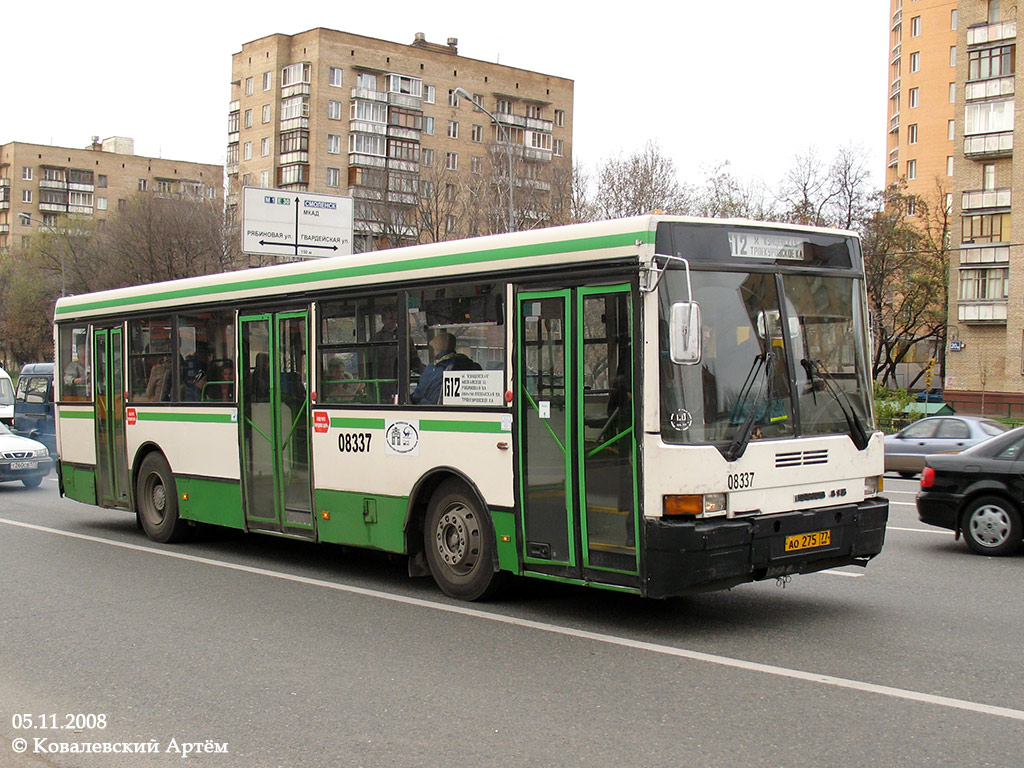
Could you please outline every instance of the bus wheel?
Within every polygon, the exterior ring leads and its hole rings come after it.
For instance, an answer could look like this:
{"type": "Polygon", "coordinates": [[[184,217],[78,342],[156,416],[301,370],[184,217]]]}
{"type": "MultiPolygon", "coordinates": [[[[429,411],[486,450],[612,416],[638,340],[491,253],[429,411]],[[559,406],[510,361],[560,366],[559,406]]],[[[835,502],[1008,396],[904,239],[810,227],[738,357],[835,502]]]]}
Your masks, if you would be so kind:
{"type": "Polygon", "coordinates": [[[482,599],[493,593],[500,581],[494,567],[494,539],[489,520],[478,508],[478,504],[459,482],[447,481],[440,485],[431,498],[424,528],[424,546],[430,571],[436,583],[445,594],[458,599],[473,601],[482,599]]]}
{"type": "Polygon", "coordinates": [[[187,522],[179,518],[175,482],[169,466],[163,456],[158,453],[150,453],[143,461],[139,471],[137,483],[137,499],[138,519],[146,535],[153,540],[166,543],[186,540],[190,531],[187,522]]]}

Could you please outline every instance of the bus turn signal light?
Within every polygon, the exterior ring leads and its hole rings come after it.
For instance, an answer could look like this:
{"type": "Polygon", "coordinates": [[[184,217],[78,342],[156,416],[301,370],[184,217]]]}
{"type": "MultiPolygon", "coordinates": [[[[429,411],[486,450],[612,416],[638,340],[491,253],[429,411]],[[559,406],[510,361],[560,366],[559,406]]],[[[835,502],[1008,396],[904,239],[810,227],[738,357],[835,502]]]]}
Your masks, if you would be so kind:
{"type": "Polygon", "coordinates": [[[723,512],[726,508],[726,499],[725,494],[716,493],[703,495],[667,495],[663,497],[663,513],[667,516],[679,516],[683,515],[696,516],[709,513],[723,512]]]}

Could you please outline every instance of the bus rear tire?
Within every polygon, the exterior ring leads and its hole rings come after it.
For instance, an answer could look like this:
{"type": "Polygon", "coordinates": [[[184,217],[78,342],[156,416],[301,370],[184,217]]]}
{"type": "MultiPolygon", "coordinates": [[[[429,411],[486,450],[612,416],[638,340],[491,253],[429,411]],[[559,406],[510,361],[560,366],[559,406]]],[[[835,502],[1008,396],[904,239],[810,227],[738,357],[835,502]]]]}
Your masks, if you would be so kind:
{"type": "Polygon", "coordinates": [[[495,593],[503,581],[502,574],[496,572],[495,540],[489,517],[479,509],[479,504],[462,483],[448,479],[435,490],[428,507],[424,528],[424,548],[429,569],[439,588],[450,597],[470,601],[481,600],[495,593]]]}
{"type": "Polygon", "coordinates": [[[186,540],[192,530],[186,521],[179,519],[176,487],[173,475],[165,458],[160,453],[150,453],[143,461],[140,467],[136,486],[137,518],[142,529],[150,539],[164,544],[186,540]]]}

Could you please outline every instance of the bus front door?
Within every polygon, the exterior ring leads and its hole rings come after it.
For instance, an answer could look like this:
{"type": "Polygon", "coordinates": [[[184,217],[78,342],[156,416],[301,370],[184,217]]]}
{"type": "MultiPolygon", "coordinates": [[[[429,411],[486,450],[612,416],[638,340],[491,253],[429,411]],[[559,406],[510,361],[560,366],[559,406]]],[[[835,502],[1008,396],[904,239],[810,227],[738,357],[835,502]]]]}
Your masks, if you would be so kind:
{"type": "Polygon", "coordinates": [[[306,537],[314,537],[310,464],[309,324],[307,311],[297,311],[240,317],[240,347],[238,379],[240,386],[241,439],[243,495],[247,524],[251,529],[283,532],[306,537]]]}
{"type": "Polygon", "coordinates": [[[637,572],[637,520],[636,441],[634,435],[632,296],[628,284],[518,294],[518,424],[521,521],[524,570],[633,585],[637,572]]]}
{"type": "Polygon", "coordinates": [[[100,506],[129,508],[130,503],[125,431],[123,341],[122,328],[94,329],[96,477],[97,502],[100,506]]]}

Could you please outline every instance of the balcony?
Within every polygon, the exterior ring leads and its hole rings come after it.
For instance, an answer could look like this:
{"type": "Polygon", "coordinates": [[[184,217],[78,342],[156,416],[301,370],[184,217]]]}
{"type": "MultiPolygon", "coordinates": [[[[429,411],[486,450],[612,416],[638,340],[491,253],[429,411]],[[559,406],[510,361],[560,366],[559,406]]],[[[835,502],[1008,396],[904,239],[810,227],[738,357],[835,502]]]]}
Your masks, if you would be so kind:
{"type": "Polygon", "coordinates": [[[1015,92],[1013,76],[971,82],[967,83],[965,89],[965,97],[967,101],[1004,96],[1013,96],[1015,92]]]}
{"type": "Polygon", "coordinates": [[[988,264],[1005,265],[1009,263],[1010,257],[1010,245],[995,245],[983,244],[979,246],[971,244],[962,244],[960,251],[960,266],[969,265],[988,264]]]}
{"type": "Polygon", "coordinates": [[[419,196],[415,193],[407,193],[392,191],[387,192],[387,198],[388,202],[406,205],[417,205],[419,201],[419,196]]]}
{"type": "Polygon", "coordinates": [[[59,180],[47,179],[40,179],[38,183],[40,189],[55,189],[64,190],[68,188],[67,182],[63,179],[59,180]]]}
{"type": "Polygon", "coordinates": [[[354,132],[369,133],[383,136],[387,135],[388,127],[382,123],[377,123],[361,120],[351,120],[349,126],[350,132],[354,132]]]}
{"type": "Polygon", "coordinates": [[[890,98],[894,97],[900,93],[901,82],[901,78],[896,78],[891,85],[890,94],[890,98]]]}
{"type": "Polygon", "coordinates": [[[387,167],[392,170],[394,170],[411,173],[418,173],[419,169],[419,163],[415,160],[404,160],[392,158],[389,158],[387,162],[387,167]]]}
{"type": "Polygon", "coordinates": [[[897,147],[890,150],[889,155],[887,167],[891,168],[898,166],[899,154],[899,148],[897,147]]]}
{"type": "Polygon", "coordinates": [[[1013,131],[974,135],[965,137],[963,147],[965,156],[971,158],[981,158],[1007,156],[1012,155],[1013,145],[1013,131]]]}
{"type": "Polygon", "coordinates": [[[403,139],[420,142],[421,133],[419,130],[407,128],[401,126],[389,125],[386,129],[388,137],[393,138],[403,139]]]}
{"type": "Polygon", "coordinates": [[[9,210],[10,208],[10,201],[6,200],[2,200],[4,201],[0,201],[0,211],[9,210]]]}
{"type": "Polygon", "coordinates": [[[900,123],[900,117],[899,112],[891,117],[890,124],[890,133],[896,133],[899,131],[900,123]]]}
{"type": "Polygon", "coordinates": [[[282,99],[298,96],[310,96],[310,83],[298,83],[286,87],[282,87],[281,94],[282,99]]]}
{"type": "Polygon", "coordinates": [[[0,188],[6,187],[10,186],[11,181],[9,177],[2,177],[0,180],[0,188]]]}
{"type": "Polygon", "coordinates": [[[299,163],[309,163],[309,155],[308,151],[294,151],[280,154],[278,162],[279,165],[287,165],[299,163]]]}
{"type": "Polygon", "coordinates": [[[508,113],[496,112],[494,116],[496,117],[499,122],[509,125],[525,128],[527,119],[523,116],[508,113]]]}
{"type": "Polygon", "coordinates": [[[552,150],[529,147],[522,147],[522,155],[523,159],[529,161],[550,162],[552,159],[552,150]]]}
{"type": "Polygon", "coordinates": [[[305,116],[281,120],[279,129],[281,132],[299,129],[309,129],[309,118],[305,116]]]}
{"type": "Polygon", "coordinates": [[[384,92],[356,86],[351,89],[351,99],[356,99],[386,102],[388,101],[388,94],[384,92]]]}
{"type": "Polygon", "coordinates": [[[40,202],[38,206],[39,210],[43,212],[64,213],[68,213],[68,205],[65,203],[54,203],[40,202]]]}
{"type": "Polygon", "coordinates": [[[963,192],[961,207],[963,211],[992,208],[1009,208],[1011,204],[1011,188],[991,190],[976,190],[963,192]]]}
{"type": "Polygon", "coordinates": [[[88,183],[82,183],[72,182],[68,184],[68,189],[72,191],[78,191],[91,193],[95,191],[94,184],[88,183]]]}
{"type": "Polygon", "coordinates": [[[10,229],[9,225],[7,224],[0,224],[0,234],[5,234],[9,233],[10,229]]]}
{"type": "Polygon", "coordinates": [[[901,24],[902,20],[902,10],[900,7],[892,16],[892,29],[894,29],[901,24]]]}
{"type": "Polygon", "coordinates": [[[371,155],[362,153],[357,153],[349,152],[349,166],[356,166],[378,168],[385,168],[387,164],[386,159],[382,156],[371,155]]]}
{"type": "Polygon", "coordinates": [[[527,117],[525,120],[525,127],[529,130],[551,133],[553,129],[553,125],[552,121],[538,118],[533,118],[527,117]]]}
{"type": "Polygon", "coordinates": [[[1016,21],[1012,20],[991,24],[985,24],[969,27],[967,31],[967,42],[968,46],[983,44],[1016,37],[1016,21]]]}
{"type": "Polygon", "coordinates": [[[349,186],[348,190],[348,194],[355,199],[377,201],[382,201],[384,198],[384,191],[379,188],[367,186],[349,186]]]}
{"type": "Polygon", "coordinates": [[[962,302],[958,304],[958,320],[967,323],[981,323],[1004,324],[1007,319],[1007,301],[988,301],[986,302],[962,302]]]}
{"type": "Polygon", "coordinates": [[[422,110],[422,99],[417,96],[393,92],[387,94],[389,104],[395,106],[403,107],[418,110],[422,110]]]}
{"type": "Polygon", "coordinates": [[[901,43],[897,43],[897,44],[893,46],[891,59],[890,63],[893,64],[901,58],[901,43]]]}

